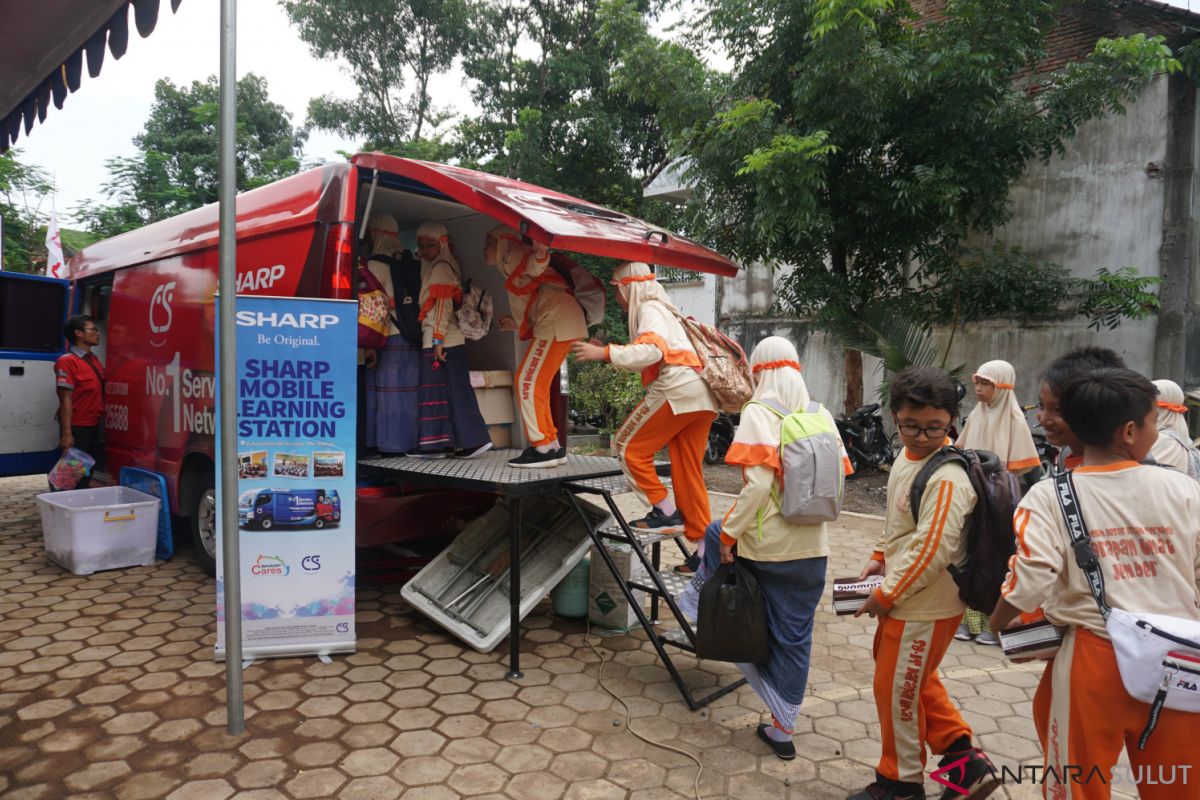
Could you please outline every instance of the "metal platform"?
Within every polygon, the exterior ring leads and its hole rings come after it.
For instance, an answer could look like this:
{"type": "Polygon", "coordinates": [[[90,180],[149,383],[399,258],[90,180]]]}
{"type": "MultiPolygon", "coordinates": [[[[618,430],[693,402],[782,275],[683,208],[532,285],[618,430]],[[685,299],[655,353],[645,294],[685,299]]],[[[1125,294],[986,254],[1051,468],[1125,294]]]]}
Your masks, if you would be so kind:
{"type": "MultiPolygon", "coordinates": [[[[629,490],[618,460],[612,457],[568,455],[565,464],[551,468],[515,468],[506,463],[520,452],[515,450],[497,450],[469,459],[426,459],[403,457],[382,457],[358,461],[359,473],[417,486],[483,492],[510,498],[511,508],[509,533],[511,573],[509,577],[510,635],[510,678],[522,678],[519,666],[519,599],[521,595],[521,541],[523,500],[537,496],[569,497],[576,514],[585,523],[589,536],[608,569],[613,573],[651,642],[691,710],[695,710],[741,686],[744,679],[700,697],[694,696],[663,646],[670,645],[694,652],[695,633],[673,599],[689,578],[672,572],[660,572],[662,542],[673,540],[685,556],[689,554],[678,532],[647,532],[633,530],[615,505],[613,495],[629,490]],[[646,569],[647,583],[635,583],[624,580],[603,543],[607,540],[629,544],[646,569]],[[614,527],[594,523],[582,509],[577,495],[599,495],[618,524],[614,527]],[[666,605],[681,627],[661,634],[657,627],[660,602],[666,605]],[[646,615],[636,591],[650,594],[650,615],[646,615]]],[[[660,462],[655,465],[659,475],[669,475],[670,463],[660,462]]]]}
{"type": "Polygon", "coordinates": [[[619,493],[624,490],[625,482],[619,462],[615,457],[568,455],[566,464],[550,468],[519,468],[510,466],[507,462],[521,454],[518,449],[490,450],[478,457],[466,459],[454,458],[430,459],[403,457],[385,457],[358,460],[358,473],[442,488],[459,489],[493,493],[511,497],[520,497],[560,492],[563,482],[588,483],[616,478],[603,487],[619,493]]]}

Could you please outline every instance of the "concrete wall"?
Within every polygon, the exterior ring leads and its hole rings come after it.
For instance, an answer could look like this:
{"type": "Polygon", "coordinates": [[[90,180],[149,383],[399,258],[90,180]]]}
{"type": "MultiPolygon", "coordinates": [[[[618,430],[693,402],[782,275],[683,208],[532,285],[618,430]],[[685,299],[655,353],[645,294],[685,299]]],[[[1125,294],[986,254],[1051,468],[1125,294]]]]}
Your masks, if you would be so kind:
{"type": "MultiPolygon", "coordinates": [[[[1035,321],[1018,319],[999,319],[970,324],[966,329],[956,332],[946,363],[950,369],[965,364],[968,377],[982,364],[990,360],[1003,359],[1013,364],[1017,374],[1017,397],[1022,404],[1037,403],[1038,377],[1053,359],[1075,348],[1085,346],[1099,346],[1111,348],[1120,354],[1131,368],[1153,377],[1153,359],[1155,340],[1155,325],[1153,319],[1140,322],[1126,322],[1114,331],[1096,331],[1087,329],[1087,320],[1077,318],[1068,320],[1035,321]]],[[[950,334],[949,326],[935,328],[934,337],[939,355],[945,353],[950,334]]]]}
{"type": "Polygon", "coordinates": [[[690,316],[703,323],[716,325],[716,289],[717,281],[722,279],[714,275],[704,273],[702,281],[663,284],[672,301],[685,316],[690,316]]]}
{"type": "Polygon", "coordinates": [[[1125,116],[1113,115],[1082,126],[1062,157],[1055,157],[1046,164],[1034,160],[1011,190],[1012,219],[991,237],[976,236],[968,239],[968,246],[984,246],[993,241],[1021,248],[1034,255],[1066,267],[1076,277],[1091,277],[1100,267],[1117,268],[1133,266],[1143,275],[1158,276],[1162,243],[1168,79],[1162,75],[1143,88],[1125,116]]]}

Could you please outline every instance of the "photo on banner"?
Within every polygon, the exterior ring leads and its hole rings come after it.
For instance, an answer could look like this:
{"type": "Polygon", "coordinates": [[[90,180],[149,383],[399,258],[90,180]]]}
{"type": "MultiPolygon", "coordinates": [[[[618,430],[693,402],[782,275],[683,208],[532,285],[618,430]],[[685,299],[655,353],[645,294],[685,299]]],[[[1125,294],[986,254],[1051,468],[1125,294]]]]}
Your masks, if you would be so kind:
{"type": "MultiPolygon", "coordinates": [[[[357,305],[352,301],[254,296],[237,298],[237,454],[226,462],[218,449],[218,487],[221,468],[238,468],[238,517],[243,655],[245,659],[354,652],[355,646],[355,481],[357,305]]],[[[224,544],[218,536],[217,579],[217,659],[224,658],[224,544]]],[[[218,520],[223,500],[218,492],[218,520]]]]}

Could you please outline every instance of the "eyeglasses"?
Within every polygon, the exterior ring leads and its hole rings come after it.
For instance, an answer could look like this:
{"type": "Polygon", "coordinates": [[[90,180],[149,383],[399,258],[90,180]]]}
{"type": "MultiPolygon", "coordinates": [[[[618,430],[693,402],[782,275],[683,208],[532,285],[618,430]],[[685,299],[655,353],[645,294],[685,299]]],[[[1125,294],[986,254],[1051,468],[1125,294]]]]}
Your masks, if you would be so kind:
{"type": "Polygon", "coordinates": [[[910,425],[901,425],[897,427],[902,435],[912,438],[916,438],[921,434],[925,434],[928,439],[941,439],[945,437],[948,431],[948,427],[928,427],[924,428],[910,425]]]}

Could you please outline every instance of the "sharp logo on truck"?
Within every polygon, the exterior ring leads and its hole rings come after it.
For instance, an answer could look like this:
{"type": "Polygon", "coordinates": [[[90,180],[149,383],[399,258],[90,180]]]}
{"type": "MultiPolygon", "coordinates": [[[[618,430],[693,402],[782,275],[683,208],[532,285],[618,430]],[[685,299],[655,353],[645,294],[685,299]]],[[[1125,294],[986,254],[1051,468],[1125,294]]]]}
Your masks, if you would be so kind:
{"type": "Polygon", "coordinates": [[[311,328],[322,329],[338,324],[338,316],[329,314],[314,314],[270,313],[246,311],[237,311],[236,319],[238,326],[263,327],[311,328]]]}
{"type": "MultiPolygon", "coordinates": [[[[173,319],[172,304],[176,281],[170,281],[160,285],[154,290],[149,307],[149,326],[152,334],[164,334],[169,331],[173,319]]],[[[159,348],[165,343],[165,339],[156,341],[152,338],[151,345],[159,348]]]]}
{"type": "Polygon", "coordinates": [[[280,263],[272,266],[249,270],[237,276],[236,287],[239,293],[258,291],[270,288],[286,273],[286,267],[280,263]]]}

